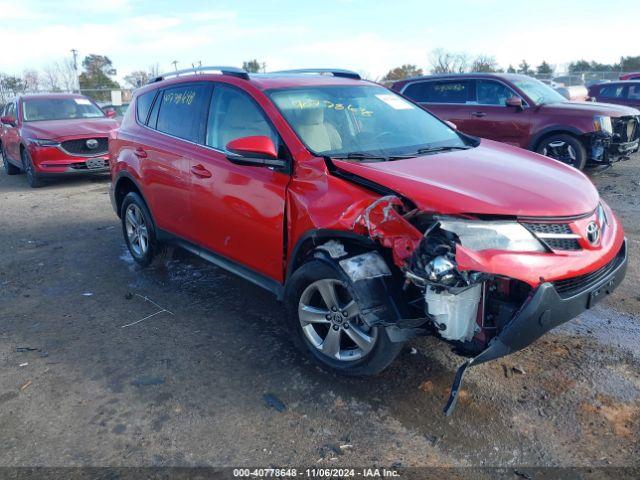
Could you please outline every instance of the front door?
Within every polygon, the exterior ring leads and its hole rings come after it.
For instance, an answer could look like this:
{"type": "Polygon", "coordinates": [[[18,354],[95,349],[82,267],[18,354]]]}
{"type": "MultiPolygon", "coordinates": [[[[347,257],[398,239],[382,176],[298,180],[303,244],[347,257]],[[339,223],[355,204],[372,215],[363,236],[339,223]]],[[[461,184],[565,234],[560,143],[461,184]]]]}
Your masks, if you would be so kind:
{"type": "Polygon", "coordinates": [[[468,106],[468,120],[466,133],[476,136],[510,144],[526,148],[530,129],[530,109],[507,106],[506,101],[510,98],[519,97],[514,91],[501,82],[487,79],[476,79],[475,84],[475,104],[468,106]]]}
{"type": "Polygon", "coordinates": [[[5,151],[12,162],[18,165],[21,165],[20,150],[20,139],[18,121],[18,113],[16,107],[16,102],[12,102],[7,107],[5,111],[5,115],[14,118],[14,125],[6,124],[2,124],[3,132],[3,144],[5,151]]]}
{"type": "Polygon", "coordinates": [[[230,162],[225,155],[226,145],[232,140],[243,137],[261,135],[271,137],[281,153],[285,151],[277,133],[258,104],[246,92],[226,84],[218,83],[214,86],[207,124],[205,146],[199,148],[190,161],[192,229],[199,245],[278,281],[283,281],[283,263],[285,194],[289,179],[288,173],[267,167],[239,165],[230,162]]]}

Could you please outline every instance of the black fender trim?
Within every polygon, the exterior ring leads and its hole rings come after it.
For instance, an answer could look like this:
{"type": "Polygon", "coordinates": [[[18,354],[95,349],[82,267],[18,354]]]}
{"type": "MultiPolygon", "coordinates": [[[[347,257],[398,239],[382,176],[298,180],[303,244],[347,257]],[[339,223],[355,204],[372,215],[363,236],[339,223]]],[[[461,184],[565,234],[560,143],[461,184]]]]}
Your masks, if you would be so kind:
{"type": "Polygon", "coordinates": [[[559,124],[546,127],[540,131],[535,134],[532,138],[527,148],[528,150],[535,151],[536,146],[543,137],[549,134],[554,133],[562,134],[562,133],[574,135],[578,137],[591,133],[582,131],[570,125],[565,125],[559,124]]]}
{"type": "MultiPolygon", "coordinates": [[[[120,213],[117,208],[116,195],[117,188],[119,183],[125,178],[133,183],[137,187],[138,192],[145,202],[146,205],[152,215],[153,220],[153,212],[151,212],[151,207],[144,194],[143,191],[135,177],[128,172],[124,170],[117,174],[115,179],[113,179],[111,184],[110,191],[111,202],[114,209],[118,217],[120,217],[120,213]]],[[[155,225],[155,219],[154,222],[155,225]]]]}

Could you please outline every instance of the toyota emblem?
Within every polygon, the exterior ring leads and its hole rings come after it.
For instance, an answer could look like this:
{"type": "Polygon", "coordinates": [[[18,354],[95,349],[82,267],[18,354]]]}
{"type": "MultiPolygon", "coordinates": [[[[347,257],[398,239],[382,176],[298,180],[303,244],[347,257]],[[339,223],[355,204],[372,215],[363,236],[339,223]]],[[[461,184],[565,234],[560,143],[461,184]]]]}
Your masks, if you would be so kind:
{"type": "Polygon", "coordinates": [[[586,230],[586,235],[587,239],[591,245],[597,244],[600,238],[600,228],[597,223],[592,221],[587,225],[586,230]]]}
{"type": "Polygon", "coordinates": [[[86,147],[91,150],[96,150],[94,149],[98,148],[99,143],[98,140],[94,139],[89,139],[84,143],[86,143],[86,147]]]}

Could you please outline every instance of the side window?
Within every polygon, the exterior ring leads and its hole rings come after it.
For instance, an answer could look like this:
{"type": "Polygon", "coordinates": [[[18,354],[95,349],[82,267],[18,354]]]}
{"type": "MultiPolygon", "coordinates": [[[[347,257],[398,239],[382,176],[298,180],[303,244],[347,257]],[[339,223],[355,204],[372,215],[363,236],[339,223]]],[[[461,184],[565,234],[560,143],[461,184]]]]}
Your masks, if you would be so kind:
{"type": "Polygon", "coordinates": [[[12,102],[8,104],[5,109],[5,115],[14,117],[16,116],[15,107],[15,102],[12,102]]]}
{"type": "Polygon", "coordinates": [[[157,91],[158,90],[154,90],[138,96],[136,100],[136,111],[138,122],[145,124],[147,120],[150,108],[154,98],[157,91]]]}
{"type": "Polygon", "coordinates": [[[263,113],[254,101],[246,94],[237,89],[220,84],[216,84],[213,92],[207,125],[206,145],[222,150],[226,150],[226,145],[231,141],[238,138],[250,136],[267,136],[272,139],[277,150],[279,148],[278,135],[267,121],[263,113]]]}
{"type": "Polygon", "coordinates": [[[425,83],[425,90],[424,94],[426,98],[425,102],[437,103],[466,104],[469,99],[470,82],[465,80],[454,80],[450,81],[441,81],[425,83]]]}
{"type": "Polygon", "coordinates": [[[623,95],[624,85],[608,85],[600,88],[600,96],[604,98],[622,98],[623,95]]]}
{"type": "Polygon", "coordinates": [[[417,102],[429,102],[427,95],[428,87],[428,82],[417,82],[409,85],[406,88],[402,93],[409,98],[417,102]]]}
{"type": "Polygon", "coordinates": [[[481,105],[486,105],[505,106],[508,98],[519,97],[512,90],[500,82],[489,80],[476,80],[476,89],[477,103],[481,105]]]}
{"type": "Polygon", "coordinates": [[[206,119],[206,112],[209,98],[210,86],[206,84],[186,84],[171,88],[164,89],[159,109],[156,130],[193,142],[201,142],[204,134],[206,119]]]}
{"type": "Polygon", "coordinates": [[[634,85],[630,85],[628,91],[627,98],[633,100],[640,100],[640,84],[636,84],[634,85]]]}

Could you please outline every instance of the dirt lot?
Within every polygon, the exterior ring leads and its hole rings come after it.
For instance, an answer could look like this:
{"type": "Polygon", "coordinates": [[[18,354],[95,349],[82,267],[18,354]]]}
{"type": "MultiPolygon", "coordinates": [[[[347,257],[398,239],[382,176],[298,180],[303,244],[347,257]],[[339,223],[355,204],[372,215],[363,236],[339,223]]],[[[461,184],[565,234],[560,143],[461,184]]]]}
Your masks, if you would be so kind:
{"type": "Polygon", "coordinates": [[[628,277],[617,293],[593,310],[542,338],[524,352],[471,369],[454,416],[447,419],[440,413],[459,360],[445,345],[432,339],[415,339],[392,367],[377,378],[356,381],[329,375],[302,361],[290,344],[281,307],[271,295],[188,254],[177,252],[162,265],[142,271],[127,254],[118,222],[107,197],[108,179],[73,179],[36,190],[29,189],[23,176],[0,176],[0,466],[26,466],[307,465],[584,466],[640,466],[640,290],[640,157],[601,173],[590,172],[602,195],[621,217],[629,237],[631,262],[628,277]],[[287,407],[281,412],[265,401],[264,394],[272,394],[287,407]]]}

